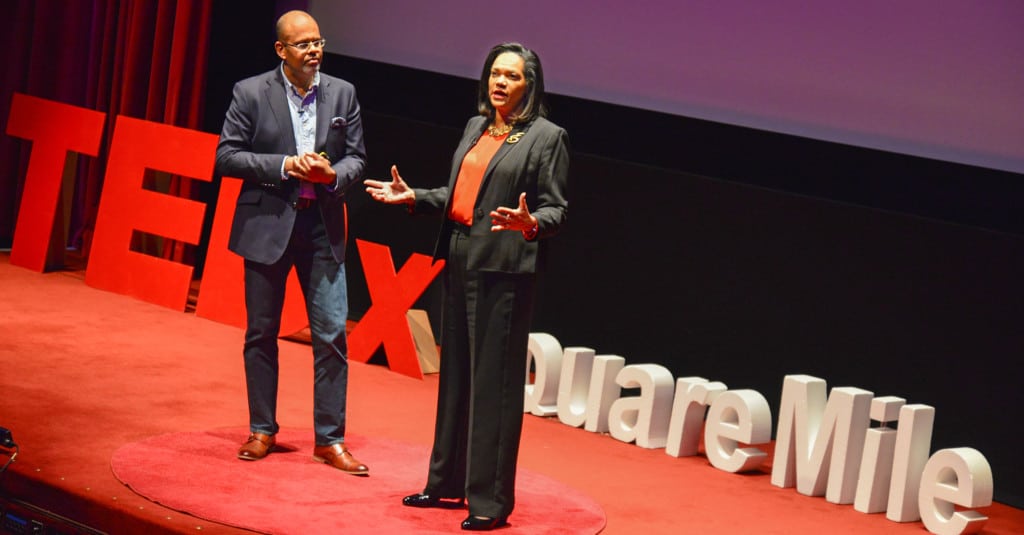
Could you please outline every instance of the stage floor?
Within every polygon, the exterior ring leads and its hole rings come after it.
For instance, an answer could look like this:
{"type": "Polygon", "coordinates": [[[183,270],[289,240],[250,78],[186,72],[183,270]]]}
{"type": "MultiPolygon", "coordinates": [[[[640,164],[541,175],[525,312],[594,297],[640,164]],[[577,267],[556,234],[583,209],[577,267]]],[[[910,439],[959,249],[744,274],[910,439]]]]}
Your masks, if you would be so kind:
{"type": "MultiPolygon", "coordinates": [[[[120,446],[167,433],[243,427],[247,419],[241,357],[242,332],[236,328],[88,287],[80,269],[40,274],[9,265],[9,254],[0,254],[0,425],[10,430],[20,449],[17,459],[0,477],[0,498],[23,502],[107,533],[252,533],[188,515],[145,499],[122,484],[111,471],[111,457],[120,446]]],[[[770,484],[768,471],[739,475],[717,471],[704,457],[672,458],[659,449],[649,450],[562,424],[557,419],[525,416],[520,466],[580,490],[600,504],[607,516],[606,535],[689,533],[767,533],[794,534],[927,533],[921,522],[894,524],[882,514],[869,515],[770,484]]],[[[354,434],[428,447],[432,436],[436,376],[415,380],[374,364],[350,363],[348,430],[354,434]]],[[[311,364],[308,345],[282,340],[279,419],[282,427],[312,430],[311,364]]],[[[1024,511],[998,503],[979,510],[990,518],[982,532],[994,534],[1024,533],[1024,511]]],[[[250,463],[238,462],[238,478],[244,478],[250,463]]],[[[417,492],[423,481],[416,481],[407,491],[417,492]]]]}

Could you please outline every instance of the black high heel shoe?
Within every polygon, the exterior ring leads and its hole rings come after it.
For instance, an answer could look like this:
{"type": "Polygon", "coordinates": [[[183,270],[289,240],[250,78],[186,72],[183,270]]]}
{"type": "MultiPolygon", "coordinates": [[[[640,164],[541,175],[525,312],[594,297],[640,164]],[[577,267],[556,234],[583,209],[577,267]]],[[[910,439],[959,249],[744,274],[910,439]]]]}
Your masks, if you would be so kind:
{"type": "Polygon", "coordinates": [[[507,525],[507,518],[491,518],[469,515],[461,524],[461,529],[469,531],[489,531],[507,525]]]}
{"type": "Polygon", "coordinates": [[[409,495],[404,497],[402,501],[403,505],[412,507],[427,508],[443,508],[450,509],[461,508],[464,503],[464,498],[460,498],[456,501],[444,500],[433,495],[422,493],[409,495]]]}

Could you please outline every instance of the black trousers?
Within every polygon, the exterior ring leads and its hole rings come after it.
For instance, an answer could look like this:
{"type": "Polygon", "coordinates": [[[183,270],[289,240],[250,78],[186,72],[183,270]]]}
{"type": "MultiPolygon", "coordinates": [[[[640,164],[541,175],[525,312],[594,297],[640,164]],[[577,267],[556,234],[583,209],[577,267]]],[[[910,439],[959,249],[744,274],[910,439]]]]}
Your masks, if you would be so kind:
{"type": "Polygon", "coordinates": [[[452,236],[445,273],[438,402],[434,441],[425,493],[445,498],[467,498],[470,514],[495,518],[508,516],[514,508],[515,478],[523,415],[527,347],[535,294],[535,275],[468,271],[465,266],[471,237],[463,230],[456,230],[452,236]]]}

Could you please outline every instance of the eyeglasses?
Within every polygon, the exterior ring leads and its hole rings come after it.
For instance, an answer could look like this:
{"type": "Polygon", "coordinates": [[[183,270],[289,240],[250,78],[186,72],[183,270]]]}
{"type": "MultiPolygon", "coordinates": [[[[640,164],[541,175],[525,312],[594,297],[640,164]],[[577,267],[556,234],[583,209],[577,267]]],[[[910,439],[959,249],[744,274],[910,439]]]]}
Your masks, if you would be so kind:
{"type": "Polygon", "coordinates": [[[290,46],[304,52],[314,47],[318,48],[323,49],[326,43],[326,39],[320,39],[311,41],[296,43],[282,43],[288,46],[290,46]]]}

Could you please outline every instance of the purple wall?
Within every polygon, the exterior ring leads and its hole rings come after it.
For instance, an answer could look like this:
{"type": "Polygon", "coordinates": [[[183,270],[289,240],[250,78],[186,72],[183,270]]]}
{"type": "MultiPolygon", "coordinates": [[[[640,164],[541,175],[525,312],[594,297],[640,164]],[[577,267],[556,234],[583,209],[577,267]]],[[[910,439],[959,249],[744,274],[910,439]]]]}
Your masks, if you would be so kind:
{"type": "MultiPolygon", "coordinates": [[[[838,2],[809,2],[800,0],[684,2],[674,0],[619,2],[521,0],[487,9],[473,0],[448,0],[442,3],[378,0],[373,2],[312,0],[309,9],[319,21],[329,52],[476,79],[487,49],[498,42],[515,39],[537,50],[544,62],[549,92],[732,124],[1014,172],[1024,173],[1024,2],[1009,0],[931,2],[927,0],[838,2]]],[[[416,99],[417,88],[409,87],[409,99],[416,99]]]]}

